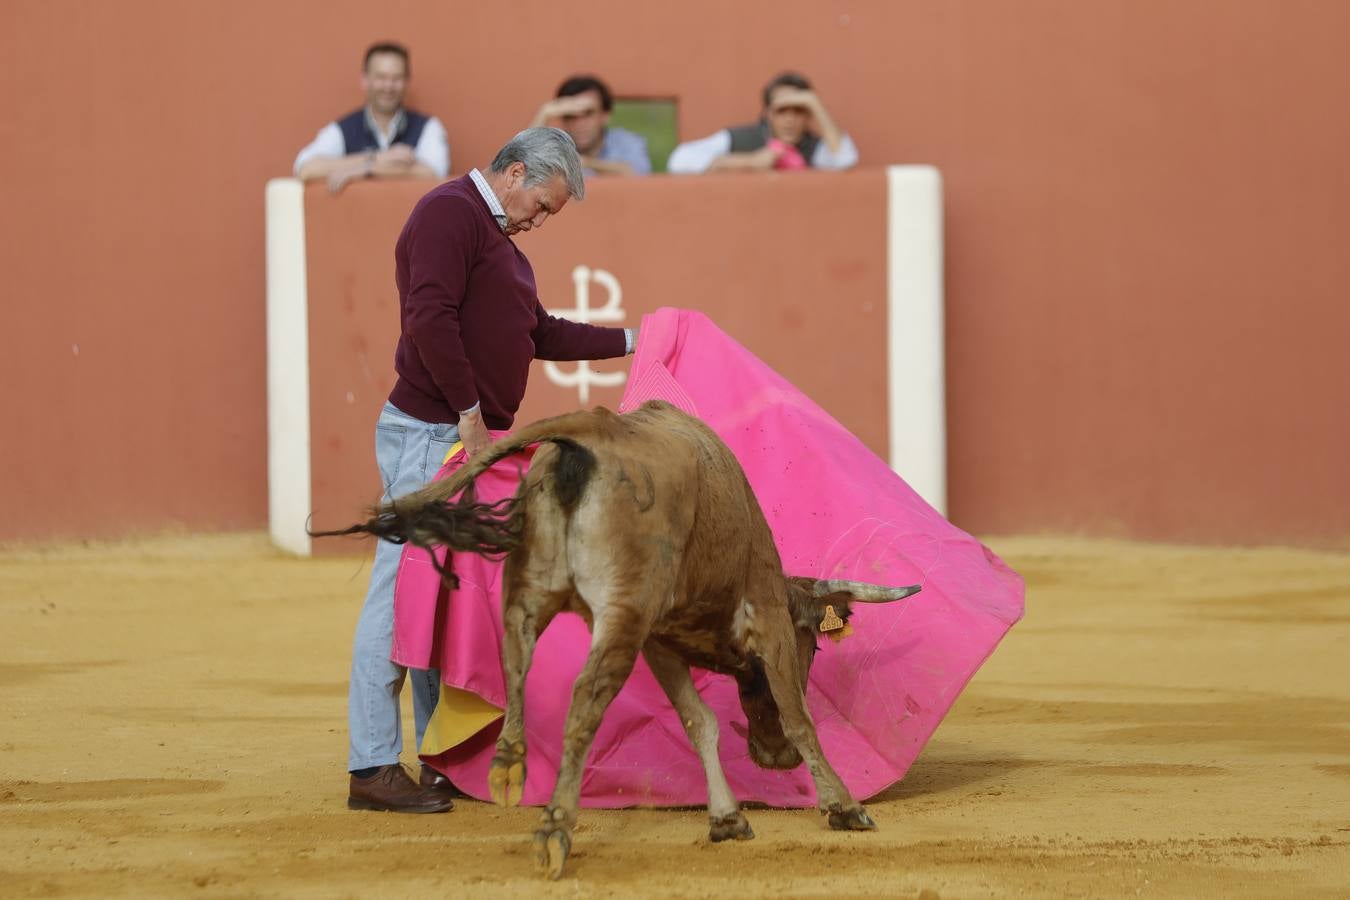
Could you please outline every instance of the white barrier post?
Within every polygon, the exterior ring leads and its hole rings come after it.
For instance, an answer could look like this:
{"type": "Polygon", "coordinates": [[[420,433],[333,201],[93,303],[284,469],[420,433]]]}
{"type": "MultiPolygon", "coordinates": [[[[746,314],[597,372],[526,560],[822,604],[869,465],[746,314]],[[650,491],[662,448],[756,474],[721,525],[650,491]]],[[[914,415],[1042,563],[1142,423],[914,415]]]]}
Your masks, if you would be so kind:
{"type": "Polygon", "coordinates": [[[943,284],[943,227],[941,175],[932,166],[893,166],[888,168],[888,395],[890,464],[927,502],[945,516],[947,500],[943,284]]]}
{"type": "Polygon", "coordinates": [[[311,552],[311,540],[305,530],[311,507],[311,485],[307,281],[303,183],[290,177],[269,180],[265,190],[267,297],[268,489],[270,535],[280,549],[307,557],[311,552]]]}

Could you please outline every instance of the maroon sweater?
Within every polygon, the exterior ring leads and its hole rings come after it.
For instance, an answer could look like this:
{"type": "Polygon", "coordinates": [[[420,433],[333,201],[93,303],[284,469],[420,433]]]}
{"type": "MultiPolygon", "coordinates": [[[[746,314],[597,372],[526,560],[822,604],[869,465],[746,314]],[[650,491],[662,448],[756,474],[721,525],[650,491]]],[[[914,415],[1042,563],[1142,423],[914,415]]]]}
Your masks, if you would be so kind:
{"type": "Polygon", "coordinates": [[[399,292],[401,333],[394,358],[398,379],[388,399],[401,410],[426,422],[456,423],[459,412],[479,403],[487,427],[508,430],[525,392],[531,359],[574,360],[621,357],[625,354],[625,330],[577,323],[548,315],[538,300],[534,275],[528,260],[502,232],[472,180],[467,175],[434,188],[416,204],[395,246],[396,284],[399,292]]]}

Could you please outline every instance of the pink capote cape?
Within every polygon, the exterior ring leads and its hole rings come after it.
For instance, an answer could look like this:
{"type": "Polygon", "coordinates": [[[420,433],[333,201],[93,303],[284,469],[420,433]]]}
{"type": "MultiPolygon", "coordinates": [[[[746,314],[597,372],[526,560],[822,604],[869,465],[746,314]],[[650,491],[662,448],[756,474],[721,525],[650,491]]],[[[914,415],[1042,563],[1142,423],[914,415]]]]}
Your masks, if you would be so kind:
{"type": "MultiPolygon", "coordinates": [[[[922,592],[896,604],[855,606],[852,635],[838,643],[823,639],[809,678],[807,698],[826,755],[855,796],[866,799],[901,779],[969,679],[1022,614],[1024,591],[1020,577],[980,543],[945,520],[880,459],[818,406],[697,312],[667,308],[644,317],[621,412],[658,397],[704,420],[740,459],[774,533],[788,574],[858,580],[887,585],[923,584],[922,592]]],[[[505,702],[501,663],[500,565],[471,554],[456,554],[453,563],[462,587],[446,592],[423,551],[409,548],[399,568],[393,660],[408,667],[441,669],[444,708],[447,694],[502,708],[505,702]]],[[[705,774],[670,703],[640,657],[632,675],[605,715],[586,767],[581,794],[585,807],[706,804],[705,774]]],[[[547,803],[556,779],[571,686],[588,653],[589,634],[579,616],[564,613],[541,635],[526,683],[527,775],[523,803],[547,803]]],[[[792,771],[761,770],[748,757],[745,720],[733,678],[694,669],[695,683],[720,722],[720,760],[738,799],[794,808],[815,804],[815,789],[804,765],[792,771]]],[[[450,747],[423,746],[423,759],[472,796],[487,800],[486,777],[500,720],[484,727],[480,711],[476,733],[450,747]]],[[[497,465],[477,481],[480,501],[511,495],[527,460],[515,456],[497,465]]],[[[462,452],[441,471],[441,477],[462,462],[462,452]]]]}

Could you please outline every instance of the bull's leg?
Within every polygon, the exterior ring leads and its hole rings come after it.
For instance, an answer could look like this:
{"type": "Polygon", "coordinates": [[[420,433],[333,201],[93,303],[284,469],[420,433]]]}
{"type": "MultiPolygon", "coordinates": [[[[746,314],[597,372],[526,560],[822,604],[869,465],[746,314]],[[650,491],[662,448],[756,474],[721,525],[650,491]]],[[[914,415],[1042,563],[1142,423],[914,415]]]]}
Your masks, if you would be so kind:
{"type": "Polygon", "coordinates": [[[779,709],[784,732],[797,748],[807,764],[816,786],[819,806],[823,812],[828,814],[830,827],[837,830],[875,830],[876,826],[860,803],[853,799],[843,782],[825,757],[807,707],[794,651],[795,635],[791,633],[791,625],[785,621],[782,636],[775,635],[768,643],[765,670],[773,696],[779,709]]]}
{"type": "Polygon", "coordinates": [[[503,578],[504,587],[503,634],[502,652],[507,702],[502,728],[488,775],[490,796],[498,806],[513,807],[521,801],[526,774],[526,749],[524,725],[524,685],[538,637],[563,605],[555,593],[540,589],[527,579],[518,576],[509,559],[503,578]]]}
{"type": "Polygon", "coordinates": [[[728,839],[747,840],[754,837],[751,827],[739,809],[738,803],[727,782],[718,755],[719,730],[716,717],[698,694],[686,663],[664,647],[649,641],[643,649],[645,659],[679,715],[687,735],[698,753],[704,768],[708,784],[710,828],[710,838],[714,843],[728,839]]]}
{"type": "Polygon", "coordinates": [[[526,772],[526,747],[524,733],[523,699],[525,678],[531,663],[533,651],[542,627],[519,606],[510,606],[504,612],[504,630],[502,651],[507,703],[502,729],[498,739],[488,778],[490,794],[496,805],[512,808],[520,803],[526,772]]]}
{"type": "Polygon", "coordinates": [[[544,812],[534,839],[536,860],[547,876],[553,879],[559,878],[571,846],[571,833],[576,821],[581,779],[586,758],[605,711],[631,673],[639,649],[646,640],[648,624],[631,610],[609,606],[594,622],[591,646],[587,660],[575,682],[565,727],[563,751],[558,778],[550,803],[544,812]]]}

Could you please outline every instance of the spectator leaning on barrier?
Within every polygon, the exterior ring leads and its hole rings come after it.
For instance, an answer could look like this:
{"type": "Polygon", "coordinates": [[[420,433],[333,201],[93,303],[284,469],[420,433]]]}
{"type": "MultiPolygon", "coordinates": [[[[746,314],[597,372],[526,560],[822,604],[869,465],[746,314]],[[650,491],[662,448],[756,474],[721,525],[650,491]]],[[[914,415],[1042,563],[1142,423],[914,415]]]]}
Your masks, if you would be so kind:
{"type": "Polygon", "coordinates": [[[366,51],[361,82],[367,98],[365,106],[336,121],[325,125],[311,144],[301,150],[294,163],[294,175],[306,181],[326,177],[331,191],[338,192],[349,181],[361,178],[444,178],[448,172],[450,159],[445,129],[440,121],[402,106],[410,73],[410,59],[407,49],[395,43],[376,43],[366,51]]]}
{"type": "MultiPolygon", "coordinates": [[[[634,350],[637,330],[576,323],[547,314],[536,295],[534,271],[511,237],[540,227],[572,198],[582,199],[585,191],[580,158],[569,135],[555,128],[530,128],[516,135],[497,154],[486,175],[477,170],[431,190],[417,203],[396,243],[395,260],[401,331],[394,362],[398,378],[376,424],[376,456],[386,502],[422,487],[436,474],[448,450],[459,440],[470,458],[491,445],[489,429],[508,430],[523,397],[531,359],[584,360],[620,357],[634,350]]],[[[368,592],[357,626],[349,690],[349,808],[437,813],[453,808],[449,781],[425,766],[416,784],[398,763],[402,748],[399,697],[406,670],[390,661],[395,580],[402,546],[378,542],[368,592]]],[[[439,694],[439,672],[423,670],[412,675],[416,738],[419,746],[439,694]]]]}
{"type": "Polygon", "coordinates": [[[592,75],[577,75],[567,79],[558,87],[555,98],[541,105],[531,126],[556,125],[571,136],[581,156],[586,175],[646,175],[651,173],[651,163],[645,138],[631,131],[609,125],[613,104],[612,93],[604,82],[592,75]]]}
{"type": "Polygon", "coordinates": [[[819,169],[838,170],[849,169],[857,163],[858,153],[853,141],[835,122],[805,77],[797,73],[786,72],[774,78],[762,91],[763,111],[760,122],[723,129],[706,138],[679,144],[668,159],[668,172],[685,174],[712,171],[747,171],[819,169]]]}

